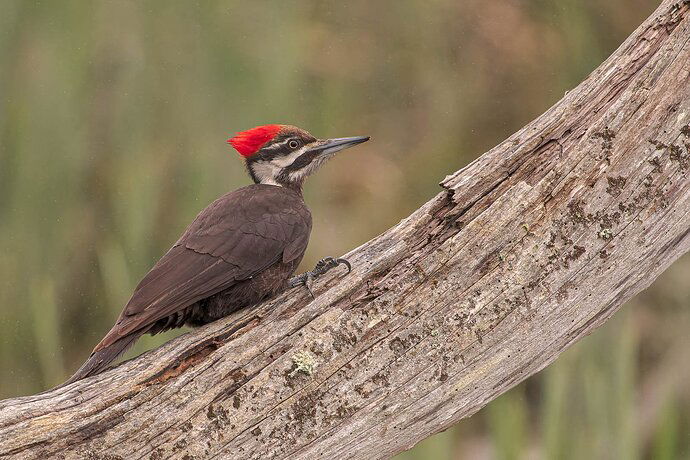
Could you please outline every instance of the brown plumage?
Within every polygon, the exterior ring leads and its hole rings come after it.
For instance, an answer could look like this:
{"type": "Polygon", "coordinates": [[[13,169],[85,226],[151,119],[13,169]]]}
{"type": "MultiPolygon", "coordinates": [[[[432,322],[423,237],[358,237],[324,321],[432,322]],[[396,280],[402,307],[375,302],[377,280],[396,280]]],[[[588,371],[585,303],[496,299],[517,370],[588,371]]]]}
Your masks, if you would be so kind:
{"type": "MultiPolygon", "coordinates": [[[[319,141],[304,131],[291,127],[276,130],[273,138],[260,144],[254,154],[241,153],[246,157],[248,170],[256,183],[225,194],[201,212],[174,245],[143,278],[112,328],[94,349],[90,357],[67,383],[98,373],[127,349],[144,333],[154,334],[184,325],[197,326],[213,321],[237,310],[260,302],[288,288],[288,283],[306,251],[312,225],[311,215],[303,200],[301,186],[305,177],[315,169],[314,160],[321,162],[336,151],[369,138],[353,138],[319,141]]],[[[243,140],[252,138],[250,132],[241,133],[243,140]]],[[[297,280],[299,285],[310,276],[297,280]]]]}

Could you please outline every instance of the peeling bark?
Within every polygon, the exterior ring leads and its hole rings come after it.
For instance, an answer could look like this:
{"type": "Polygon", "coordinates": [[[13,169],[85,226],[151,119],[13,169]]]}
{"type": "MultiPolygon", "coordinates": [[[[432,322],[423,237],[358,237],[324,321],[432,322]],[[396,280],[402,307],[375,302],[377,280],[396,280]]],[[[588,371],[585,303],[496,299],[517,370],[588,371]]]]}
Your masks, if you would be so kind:
{"type": "Polygon", "coordinates": [[[101,375],[46,393],[0,401],[0,458],[160,459],[173,458],[386,458],[476,412],[491,400],[552,362],[562,351],[608,319],[628,299],[647,286],[690,246],[690,1],[665,1],[606,62],[546,113],[465,168],[443,179],[441,193],[399,224],[346,256],[353,262],[354,272],[337,283],[333,273],[318,282],[313,302],[301,291],[292,291],[272,301],[187,334],[101,375]]]}

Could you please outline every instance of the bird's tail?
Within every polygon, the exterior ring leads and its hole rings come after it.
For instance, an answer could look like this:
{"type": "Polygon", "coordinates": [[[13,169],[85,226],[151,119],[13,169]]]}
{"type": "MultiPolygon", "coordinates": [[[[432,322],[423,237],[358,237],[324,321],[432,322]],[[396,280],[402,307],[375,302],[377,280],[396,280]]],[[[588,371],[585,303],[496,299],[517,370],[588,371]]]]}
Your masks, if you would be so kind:
{"type": "Polygon", "coordinates": [[[85,363],[76,371],[74,375],[61,386],[65,385],[99,373],[113,361],[129,349],[139,337],[145,333],[146,329],[134,332],[126,336],[119,339],[108,346],[92,353],[85,363]]]}

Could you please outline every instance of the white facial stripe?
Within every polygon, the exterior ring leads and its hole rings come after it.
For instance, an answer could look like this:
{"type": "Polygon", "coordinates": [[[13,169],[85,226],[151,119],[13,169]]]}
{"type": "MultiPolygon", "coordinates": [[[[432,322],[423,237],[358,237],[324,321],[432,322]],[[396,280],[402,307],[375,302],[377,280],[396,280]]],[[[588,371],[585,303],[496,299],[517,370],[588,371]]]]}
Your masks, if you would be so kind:
{"type": "Polygon", "coordinates": [[[289,177],[290,181],[296,182],[299,181],[305,177],[309,175],[309,171],[306,171],[310,168],[303,168],[303,169],[290,173],[288,177],[289,177]]]}
{"type": "Polygon", "coordinates": [[[290,140],[288,139],[284,141],[279,143],[272,144],[268,146],[263,148],[263,150],[276,150],[281,148],[286,145],[286,143],[290,140]]]}
{"type": "Polygon", "coordinates": [[[253,172],[259,181],[259,183],[271,185],[279,185],[275,179],[280,172],[280,168],[271,162],[265,161],[255,161],[251,167],[253,172]]]}
{"type": "Polygon", "coordinates": [[[292,164],[301,154],[305,152],[308,146],[303,146],[303,147],[287,155],[274,158],[271,163],[279,167],[280,168],[284,168],[292,164]]]}

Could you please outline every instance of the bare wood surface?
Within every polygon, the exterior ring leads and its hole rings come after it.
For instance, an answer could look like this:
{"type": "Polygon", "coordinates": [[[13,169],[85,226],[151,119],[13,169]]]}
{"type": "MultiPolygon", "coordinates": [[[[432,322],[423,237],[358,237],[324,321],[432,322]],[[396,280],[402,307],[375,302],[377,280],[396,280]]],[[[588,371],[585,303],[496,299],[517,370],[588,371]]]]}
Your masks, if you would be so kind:
{"type": "Polygon", "coordinates": [[[292,291],[270,302],[187,334],[99,376],[45,393],[0,401],[0,458],[179,459],[226,458],[384,458],[394,454],[476,412],[488,402],[553,361],[564,349],[604,322],[629,298],[643,289],[690,246],[690,1],[666,1],[611,57],[546,113],[462,170],[445,178],[439,195],[389,231],[348,254],[355,270],[336,284],[334,273],[316,283],[313,302],[303,291],[292,291]]]}

